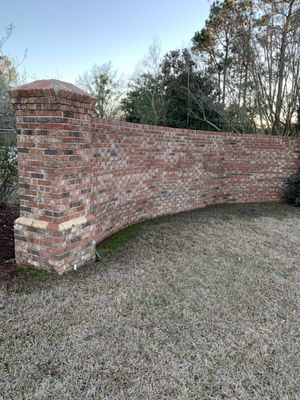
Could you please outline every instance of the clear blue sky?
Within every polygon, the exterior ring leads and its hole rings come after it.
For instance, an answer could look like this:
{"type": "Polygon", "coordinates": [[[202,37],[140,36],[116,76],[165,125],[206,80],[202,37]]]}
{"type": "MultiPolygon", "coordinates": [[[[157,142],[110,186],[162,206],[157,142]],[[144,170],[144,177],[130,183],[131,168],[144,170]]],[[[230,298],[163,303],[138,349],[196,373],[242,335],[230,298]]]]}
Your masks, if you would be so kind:
{"type": "Polygon", "coordinates": [[[5,25],[13,23],[15,27],[13,34],[4,47],[4,54],[21,60],[24,50],[28,49],[28,54],[23,64],[29,76],[28,80],[51,78],[59,76],[63,80],[74,82],[78,75],[91,68],[94,63],[102,64],[111,60],[120,73],[129,74],[133,71],[137,62],[145,55],[154,35],[158,36],[162,43],[163,52],[188,44],[195,31],[202,28],[209,12],[209,0],[105,0],[8,0],[1,5],[0,28],[2,32],[5,25]]]}

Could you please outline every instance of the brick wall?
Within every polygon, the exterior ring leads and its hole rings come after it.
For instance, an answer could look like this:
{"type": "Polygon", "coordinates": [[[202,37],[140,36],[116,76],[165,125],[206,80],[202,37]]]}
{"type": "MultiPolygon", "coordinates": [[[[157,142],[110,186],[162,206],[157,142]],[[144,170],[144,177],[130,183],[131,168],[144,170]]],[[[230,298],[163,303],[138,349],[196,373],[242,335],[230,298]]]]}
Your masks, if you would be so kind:
{"type": "Polygon", "coordinates": [[[95,244],[124,227],[144,219],[202,207],[211,204],[239,202],[262,202],[281,201],[280,193],[284,180],[300,167],[300,138],[277,137],[197,131],[141,125],[115,121],[101,120],[93,116],[95,104],[94,100],[84,92],[70,84],[54,80],[34,82],[17,88],[10,92],[17,115],[21,215],[15,224],[16,262],[62,273],[76,265],[80,266],[95,257],[95,244]]]}

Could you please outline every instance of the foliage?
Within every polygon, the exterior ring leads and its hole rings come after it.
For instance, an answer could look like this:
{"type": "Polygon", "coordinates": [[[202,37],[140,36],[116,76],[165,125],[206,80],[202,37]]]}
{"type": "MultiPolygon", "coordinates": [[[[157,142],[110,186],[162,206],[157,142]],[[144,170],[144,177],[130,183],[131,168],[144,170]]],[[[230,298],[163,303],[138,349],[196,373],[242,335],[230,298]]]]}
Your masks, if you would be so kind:
{"type": "Polygon", "coordinates": [[[154,37],[152,44],[149,46],[148,53],[143,59],[138,67],[134,78],[128,83],[128,90],[121,104],[122,109],[126,120],[132,122],[143,123],[157,125],[164,125],[166,112],[167,103],[165,95],[164,82],[161,72],[161,68],[160,64],[162,59],[160,43],[158,39],[154,37]]]}
{"type": "Polygon", "coordinates": [[[0,148],[0,206],[4,206],[8,202],[12,200],[12,195],[16,192],[17,188],[18,179],[17,156],[16,150],[13,148],[0,148]]]}
{"type": "Polygon", "coordinates": [[[216,111],[217,92],[212,81],[206,78],[198,68],[192,57],[191,52],[187,49],[170,51],[164,58],[161,65],[161,69],[164,81],[164,85],[168,102],[168,107],[166,115],[166,124],[171,126],[196,129],[217,129],[219,115],[216,111]],[[201,92],[201,102],[197,96],[201,92]]]}
{"type": "Polygon", "coordinates": [[[78,78],[77,83],[78,86],[85,90],[96,99],[96,112],[100,118],[116,119],[116,118],[120,117],[120,100],[122,93],[122,86],[121,79],[117,77],[116,71],[114,71],[111,63],[108,63],[100,65],[94,65],[91,70],[86,72],[78,78]]]}
{"type": "Polygon", "coordinates": [[[297,173],[288,178],[283,191],[283,197],[287,203],[292,204],[298,206],[300,206],[300,171],[297,172],[297,173]]]}
{"type": "Polygon", "coordinates": [[[300,73],[300,0],[225,0],[214,2],[211,7],[211,11],[205,26],[200,32],[196,32],[193,38],[193,51],[199,58],[199,64],[216,80],[219,90],[219,100],[226,109],[234,106],[237,127],[251,125],[255,130],[270,134],[287,135],[295,134],[296,128],[297,114],[300,103],[300,87],[299,83],[300,73]]]}
{"type": "Polygon", "coordinates": [[[165,120],[166,108],[165,93],[163,85],[163,81],[161,76],[155,76],[145,73],[129,83],[128,87],[129,89],[127,94],[122,101],[121,107],[125,115],[125,119],[129,122],[133,122],[157,125],[165,125],[165,120]]]}
{"type": "Polygon", "coordinates": [[[15,130],[13,129],[0,129],[0,148],[1,146],[6,147],[16,147],[17,145],[17,135],[15,130]]]}
{"type": "Polygon", "coordinates": [[[191,48],[173,50],[163,56],[159,40],[155,38],[135,75],[129,83],[127,92],[120,101],[120,95],[114,97],[113,92],[119,87],[111,69],[111,64],[105,64],[98,71],[95,65],[93,71],[82,79],[82,86],[97,98],[97,109],[100,116],[112,117],[106,110],[106,106],[111,103],[111,98],[117,98],[118,112],[113,113],[113,117],[122,117],[121,109],[126,120],[130,122],[164,125],[182,128],[205,129],[222,131],[262,133],[276,135],[295,135],[300,129],[300,0],[215,0],[211,5],[210,13],[204,27],[194,34],[191,48]]]}
{"type": "Polygon", "coordinates": [[[195,62],[193,61],[191,53],[187,48],[182,50],[175,50],[168,53],[161,59],[155,73],[148,69],[130,82],[128,91],[126,96],[122,102],[122,107],[127,121],[194,129],[218,129],[216,124],[219,124],[219,113],[216,111],[218,106],[215,103],[217,99],[217,93],[213,81],[208,79],[198,70],[195,62]],[[201,99],[200,101],[198,95],[201,92],[201,99]]]}
{"type": "Polygon", "coordinates": [[[15,117],[14,112],[9,99],[8,93],[8,89],[12,83],[16,82],[17,76],[16,66],[14,65],[13,61],[3,54],[3,47],[4,43],[8,40],[12,33],[13,29],[13,25],[8,25],[10,26],[6,27],[4,36],[0,40],[0,129],[9,129],[14,128],[15,122],[15,117]]]}

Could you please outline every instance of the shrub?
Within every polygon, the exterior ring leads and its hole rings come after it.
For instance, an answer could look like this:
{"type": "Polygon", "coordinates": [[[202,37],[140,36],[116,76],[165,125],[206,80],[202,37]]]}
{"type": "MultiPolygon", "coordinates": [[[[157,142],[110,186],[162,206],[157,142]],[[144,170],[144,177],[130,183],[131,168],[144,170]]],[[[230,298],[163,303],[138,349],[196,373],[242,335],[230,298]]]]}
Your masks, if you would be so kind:
{"type": "Polygon", "coordinates": [[[300,206],[300,171],[299,171],[287,179],[283,192],[283,197],[287,203],[294,204],[292,205],[300,206]]]}
{"type": "Polygon", "coordinates": [[[17,156],[17,152],[15,148],[7,147],[3,148],[0,148],[0,207],[5,206],[8,202],[12,200],[13,196],[17,190],[18,179],[17,156]]]}

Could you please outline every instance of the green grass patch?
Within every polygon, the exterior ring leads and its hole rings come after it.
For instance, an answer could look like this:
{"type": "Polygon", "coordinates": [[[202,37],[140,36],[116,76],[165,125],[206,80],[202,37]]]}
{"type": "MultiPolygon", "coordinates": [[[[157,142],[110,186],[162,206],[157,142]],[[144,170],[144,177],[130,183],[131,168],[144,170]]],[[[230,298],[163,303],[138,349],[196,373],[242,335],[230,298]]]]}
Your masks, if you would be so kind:
{"type": "Polygon", "coordinates": [[[169,216],[159,217],[154,219],[146,220],[130,226],[122,230],[115,233],[104,240],[97,246],[97,250],[100,255],[102,259],[106,259],[112,254],[119,250],[123,245],[138,234],[143,226],[148,225],[158,225],[170,221],[171,217],[169,216]]]}
{"type": "Polygon", "coordinates": [[[170,303],[168,299],[163,295],[156,295],[155,297],[154,295],[152,302],[153,306],[157,309],[161,309],[166,308],[169,304],[170,303]]]}
{"type": "Polygon", "coordinates": [[[124,229],[112,235],[106,239],[98,245],[97,250],[102,258],[106,259],[110,255],[118,250],[122,245],[135,236],[141,228],[141,224],[135,224],[124,229]]]}
{"type": "Polygon", "coordinates": [[[172,217],[173,216],[167,215],[169,216],[164,216],[155,218],[153,219],[147,220],[143,222],[142,223],[146,225],[159,225],[163,223],[165,223],[171,221],[172,217]]]}
{"type": "Polygon", "coordinates": [[[22,274],[31,278],[43,278],[49,276],[50,274],[48,271],[35,269],[30,268],[24,265],[18,264],[16,266],[22,274]]]}

